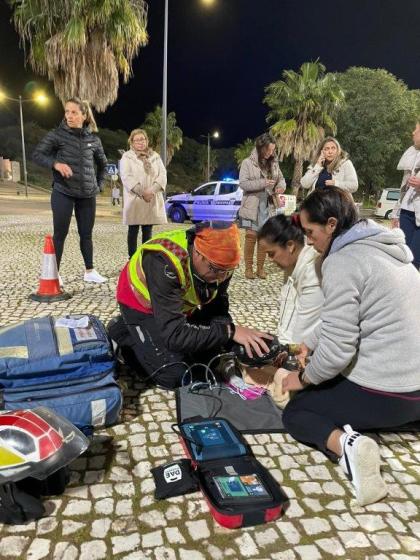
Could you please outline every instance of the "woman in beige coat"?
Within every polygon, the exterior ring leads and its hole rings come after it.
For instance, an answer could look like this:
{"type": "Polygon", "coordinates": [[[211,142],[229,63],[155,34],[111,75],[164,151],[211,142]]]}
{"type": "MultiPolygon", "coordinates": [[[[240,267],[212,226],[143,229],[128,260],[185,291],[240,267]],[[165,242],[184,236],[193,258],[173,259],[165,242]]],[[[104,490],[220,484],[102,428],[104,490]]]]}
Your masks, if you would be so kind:
{"type": "Polygon", "coordinates": [[[146,131],[142,129],[134,129],[131,133],[129,139],[130,149],[123,154],[120,164],[120,172],[123,185],[123,224],[128,226],[127,242],[129,258],[134,254],[137,248],[137,242],[140,225],[142,230],[142,243],[148,241],[152,235],[152,225],[167,223],[165,208],[164,197],[167,181],[166,170],[159,155],[148,146],[148,137],[146,131]]]}
{"type": "MultiPolygon", "coordinates": [[[[244,191],[239,213],[239,221],[240,227],[245,228],[245,243],[244,248],[245,276],[248,280],[257,278],[253,271],[253,259],[258,230],[270,216],[275,214],[277,195],[284,192],[286,184],[278,163],[275,140],[270,133],[265,133],[257,137],[255,147],[250,156],[242,162],[239,175],[239,187],[244,191]]],[[[258,243],[257,250],[257,277],[264,279],[266,275],[263,268],[266,255],[258,243]]]]}

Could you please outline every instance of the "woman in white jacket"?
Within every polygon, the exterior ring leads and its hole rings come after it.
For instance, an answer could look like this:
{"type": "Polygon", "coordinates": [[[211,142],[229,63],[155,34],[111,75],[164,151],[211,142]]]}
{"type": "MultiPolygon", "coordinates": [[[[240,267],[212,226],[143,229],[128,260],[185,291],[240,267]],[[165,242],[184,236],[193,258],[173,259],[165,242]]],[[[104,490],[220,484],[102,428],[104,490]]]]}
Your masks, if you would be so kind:
{"type": "Polygon", "coordinates": [[[129,258],[134,254],[137,248],[137,242],[140,225],[142,230],[142,244],[152,237],[152,226],[156,224],[163,224],[167,223],[164,200],[163,196],[167,182],[166,170],[159,155],[148,146],[148,137],[146,131],[142,129],[134,129],[131,133],[129,139],[130,149],[124,153],[120,162],[120,172],[123,185],[123,224],[128,226],[127,242],[129,258]]]}
{"type": "Polygon", "coordinates": [[[320,274],[319,253],[312,247],[305,245],[304,235],[300,225],[298,213],[291,216],[279,215],[268,219],[258,233],[258,241],[269,257],[283,270],[289,275],[287,281],[281,289],[278,331],[278,337],[281,343],[301,343],[313,330],[320,322],[320,315],[324,299],[320,284],[320,274]]]}
{"type": "Polygon", "coordinates": [[[358,188],[358,179],[355,169],[346,152],[342,150],[338,141],[332,137],[326,137],[320,144],[316,152],[313,162],[308,168],[301,180],[301,184],[304,189],[308,189],[309,193],[318,188],[327,188],[333,186],[337,187],[352,193],[356,192],[358,188]]]}

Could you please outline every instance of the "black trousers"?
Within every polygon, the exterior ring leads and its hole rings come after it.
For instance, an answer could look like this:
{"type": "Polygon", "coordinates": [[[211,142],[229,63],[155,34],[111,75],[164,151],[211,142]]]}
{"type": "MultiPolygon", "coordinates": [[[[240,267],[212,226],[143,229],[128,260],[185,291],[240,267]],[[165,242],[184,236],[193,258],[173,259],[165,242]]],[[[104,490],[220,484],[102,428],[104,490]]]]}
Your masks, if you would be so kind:
{"type": "Polygon", "coordinates": [[[406,239],[406,243],[412,251],[414,257],[413,264],[417,269],[420,269],[420,227],[416,225],[415,213],[407,210],[401,209],[400,214],[400,227],[404,233],[406,239]]]}
{"type": "MultiPolygon", "coordinates": [[[[219,348],[190,354],[168,350],[162,337],[161,332],[153,316],[141,313],[120,303],[121,314],[129,334],[129,345],[145,375],[154,383],[168,389],[174,389],[182,385],[182,381],[188,369],[188,365],[199,363],[206,364],[223,349],[219,348]]],[[[193,371],[193,380],[203,381],[205,377],[205,368],[195,367],[193,371]]],[[[187,375],[187,383],[191,379],[187,375]]],[[[128,342],[126,337],[124,343],[128,342]]]]}
{"type": "Polygon", "coordinates": [[[329,436],[335,429],[340,428],[349,423],[353,429],[366,431],[384,428],[394,428],[412,422],[420,420],[420,391],[409,393],[401,393],[396,396],[392,396],[371,390],[367,390],[341,376],[338,376],[332,380],[317,386],[311,386],[297,393],[286,406],[283,413],[283,422],[286,429],[296,440],[314,446],[331,457],[331,452],[327,450],[326,443],[329,436]]]}
{"type": "Polygon", "coordinates": [[[64,243],[68,233],[72,215],[74,209],[80,241],[80,248],[86,269],[93,269],[93,250],[92,233],[95,220],[96,206],[96,198],[78,198],[69,196],[57,191],[53,188],[51,196],[51,205],[53,216],[53,222],[54,232],[53,237],[58,269],[60,265],[64,247],[64,243]]]}
{"type": "Polygon", "coordinates": [[[144,243],[150,239],[152,235],[152,225],[129,225],[128,228],[127,240],[129,259],[136,252],[138,239],[139,229],[141,226],[142,234],[142,239],[141,243],[144,243]]]}

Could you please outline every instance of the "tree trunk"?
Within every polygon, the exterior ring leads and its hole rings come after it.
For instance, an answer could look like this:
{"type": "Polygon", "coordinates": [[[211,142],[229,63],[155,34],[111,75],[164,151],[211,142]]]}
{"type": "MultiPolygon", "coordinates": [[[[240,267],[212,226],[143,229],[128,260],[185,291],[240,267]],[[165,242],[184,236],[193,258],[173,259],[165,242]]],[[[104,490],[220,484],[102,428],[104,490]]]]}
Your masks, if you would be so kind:
{"type": "Polygon", "coordinates": [[[292,189],[292,193],[298,198],[299,196],[299,192],[301,188],[301,184],[300,182],[302,177],[303,171],[303,161],[304,160],[300,159],[299,160],[295,160],[295,164],[293,174],[291,185],[292,189]]]}

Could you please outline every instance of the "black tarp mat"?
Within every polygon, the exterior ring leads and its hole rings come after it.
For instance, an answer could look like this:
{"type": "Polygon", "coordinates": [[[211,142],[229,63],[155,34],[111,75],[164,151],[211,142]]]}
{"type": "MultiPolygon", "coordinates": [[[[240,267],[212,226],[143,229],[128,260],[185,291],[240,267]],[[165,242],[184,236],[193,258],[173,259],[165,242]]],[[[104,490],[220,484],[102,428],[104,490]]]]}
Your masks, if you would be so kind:
{"type": "Polygon", "coordinates": [[[211,389],[207,388],[194,389],[192,384],[176,390],[177,419],[179,423],[189,418],[200,416],[205,418],[218,417],[226,419],[233,424],[236,429],[243,433],[272,433],[285,431],[282,421],[282,410],[278,408],[268,393],[255,400],[243,400],[238,394],[233,394],[225,388],[216,387],[211,389]]]}

